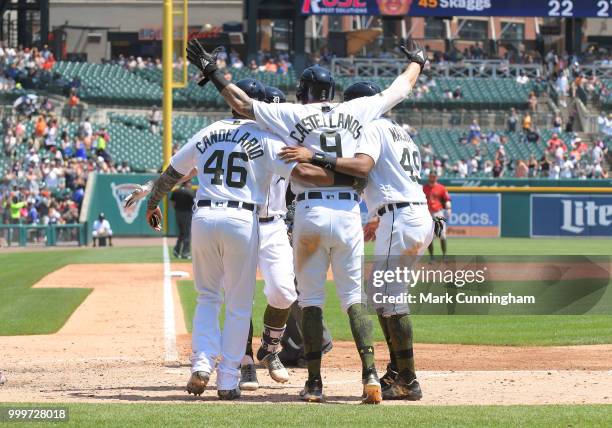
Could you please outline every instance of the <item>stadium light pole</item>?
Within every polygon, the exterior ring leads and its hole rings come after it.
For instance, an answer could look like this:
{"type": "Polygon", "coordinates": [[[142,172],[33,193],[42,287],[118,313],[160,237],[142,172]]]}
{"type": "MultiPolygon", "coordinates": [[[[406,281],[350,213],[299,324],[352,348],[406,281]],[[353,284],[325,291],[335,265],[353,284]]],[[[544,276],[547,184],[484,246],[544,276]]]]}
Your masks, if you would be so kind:
{"type": "MultiPolygon", "coordinates": [[[[172,97],[173,75],[173,0],[164,0],[163,7],[163,24],[162,47],[162,63],[163,85],[163,138],[162,142],[163,158],[163,170],[167,168],[170,162],[172,143],[172,121],[173,101],[172,97]]],[[[166,196],[163,203],[164,213],[164,230],[168,232],[168,200],[166,196]]]]}

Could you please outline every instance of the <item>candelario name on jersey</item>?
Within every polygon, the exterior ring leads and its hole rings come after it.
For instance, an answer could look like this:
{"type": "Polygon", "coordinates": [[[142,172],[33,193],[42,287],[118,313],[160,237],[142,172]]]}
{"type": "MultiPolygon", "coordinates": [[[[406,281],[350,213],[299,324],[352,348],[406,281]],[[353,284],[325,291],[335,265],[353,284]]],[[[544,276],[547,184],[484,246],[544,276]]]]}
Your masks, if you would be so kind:
{"type": "Polygon", "coordinates": [[[294,130],[290,132],[289,136],[299,144],[303,143],[306,136],[316,129],[322,128],[343,129],[348,130],[352,135],[354,139],[358,139],[361,135],[362,129],[362,125],[356,118],[349,114],[339,113],[335,113],[325,116],[321,113],[318,113],[307,116],[294,125],[294,130]]]}
{"type": "Polygon", "coordinates": [[[253,160],[264,155],[264,151],[260,141],[248,131],[243,131],[239,128],[234,129],[221,129],[211,131],[202,137],[200,141],[195,144],[197,149],[202,155],[206,150],[206,149],[218,143],[228,142],[241,145],[245,151],[249,159],[253,160]]]}

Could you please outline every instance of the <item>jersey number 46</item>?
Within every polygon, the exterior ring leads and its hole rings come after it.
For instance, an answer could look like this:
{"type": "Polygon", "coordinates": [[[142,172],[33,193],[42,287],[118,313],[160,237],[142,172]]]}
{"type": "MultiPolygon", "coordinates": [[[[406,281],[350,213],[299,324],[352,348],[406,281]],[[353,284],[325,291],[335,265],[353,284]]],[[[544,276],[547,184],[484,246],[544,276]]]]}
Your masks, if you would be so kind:
{"type": "Polygon", "coordinates": [[[205,174],[213,174],[210,183],[214,185],[222,185],[224,179],[226,186],[234,188],[243,188],[246,184],[248,173],[246,168],[236,164],[236,161],[241,160],[248,163],[248,158],[246,153],[236,152],[231,152],[227,158],[226,168],[223,167],[225,155],[224,150],[215,150],[204,164],[202,171],[205,174]]]}

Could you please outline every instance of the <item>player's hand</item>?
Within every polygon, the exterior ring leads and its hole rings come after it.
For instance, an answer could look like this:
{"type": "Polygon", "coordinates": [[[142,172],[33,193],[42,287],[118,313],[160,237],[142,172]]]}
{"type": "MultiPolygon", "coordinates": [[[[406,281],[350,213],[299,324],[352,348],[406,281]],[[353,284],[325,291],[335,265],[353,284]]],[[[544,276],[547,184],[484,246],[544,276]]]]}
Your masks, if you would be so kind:
{"type": "Polygon", "coordinates": [[[434,233],[437,238],[440,238],[442,234],[446,220],[443,216],[437,216],[433,218],[434,224],[434,233]]]}
{"type": "Polygon", "coordinates": [[[376,236],[376,231],[379,225],[380,221],[380,217],[373,217],[369,222],[364,225],[363,229],[364,237],[364,241],[371,241],[375,240],[376,236]]]}
{"type": "Polygon", "coordinates": [[[190,63],[197,67],[203,75],[203,79],[198,84],[203,87],[208,81],[208,76],[218,69],[216,63],[216,57],[221,48],[217,48],[210,53],[206,51],[196,38],[193,38],[187,45],[186,52],[187,50],[187,57],[190,63]]]}
{"type": "Polygon", "coordinates": [[[162,222],[163,216],[159,207],[157,207],[153,210],[147,209],[146,214],[146,218],[147,222],[152,229],[156,231],[161,231],[162,227],[162,222]]]}
{"type": "Polygon", "coordinates": [[[128,208],[136,204],[136,202],[146,197],[151,191],[153,187],[153,181],[149,181],[144,184],[139,186],[129,195],[125,198],[124,203],[125,208],[128,208]]]}
{"type": "Polygon", "coordinates": [[[310,163],[314,154],[308,149],[304,147],[291,147],[287,146],[282,148],[279,154],[280,158],[284,160],[287,163],[295,162],[302,163],[310,163]]]}
{"type": "Polygon", "coordinates": [[[418,63],[422,71],[427,61],[427,53],[424,48],[414,41],[412,39],[407,45],[409,46],[400,45],[400,49],[406,56],[410,62],[418,63]]]}

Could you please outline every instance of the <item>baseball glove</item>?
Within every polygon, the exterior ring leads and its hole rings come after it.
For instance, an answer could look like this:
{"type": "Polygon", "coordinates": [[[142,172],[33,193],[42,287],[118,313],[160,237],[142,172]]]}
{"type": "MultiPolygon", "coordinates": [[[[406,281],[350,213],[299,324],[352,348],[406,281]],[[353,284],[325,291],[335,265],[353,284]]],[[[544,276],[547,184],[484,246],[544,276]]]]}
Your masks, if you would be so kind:
{"type": "Polygon", "coordinates": [[[434,233],[437,238],[440,238],[442,234],[444,228],[444,224],[447,220],[443,217],[441,216],[437,216],[433,218],[434,224],[434,233]]]}
{"type": "Polygon", "coordinates": [[[410,48],[400,44],[400,50],[405,54],[409,61],[417,63],[420,67],[422,71],[427,61],[427,54],[424,48],[423,48],[417,43],[411,40],[410,48]]]}

